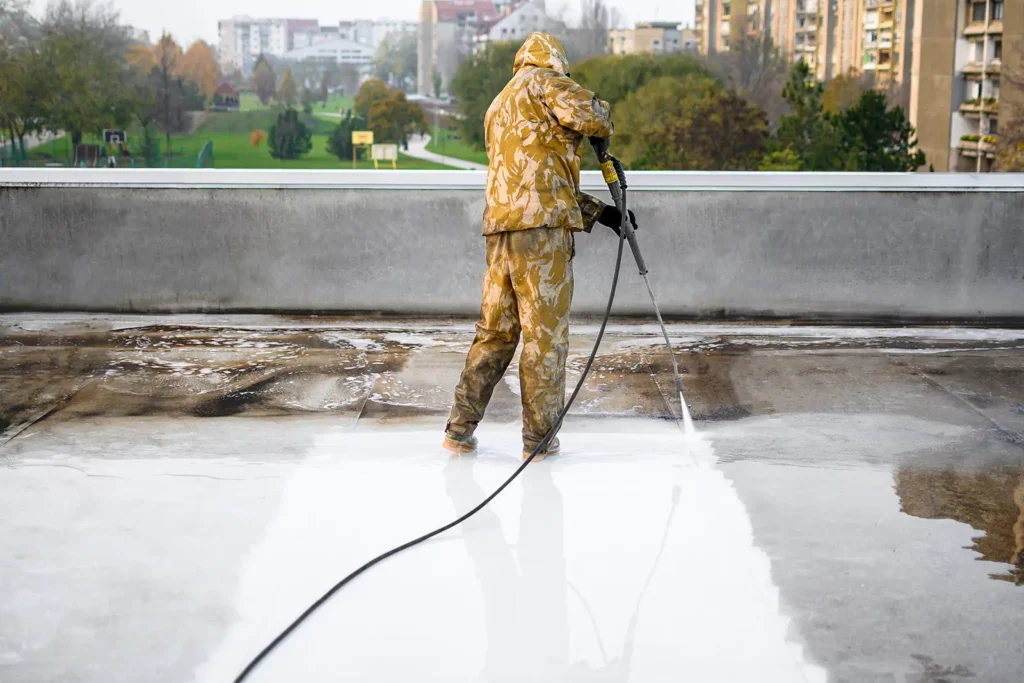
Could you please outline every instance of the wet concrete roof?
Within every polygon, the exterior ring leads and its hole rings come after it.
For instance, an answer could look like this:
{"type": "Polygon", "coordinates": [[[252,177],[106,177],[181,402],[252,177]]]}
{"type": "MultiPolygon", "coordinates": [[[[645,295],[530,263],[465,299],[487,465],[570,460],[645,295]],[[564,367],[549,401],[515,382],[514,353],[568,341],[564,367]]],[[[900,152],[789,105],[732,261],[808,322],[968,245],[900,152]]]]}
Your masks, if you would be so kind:
{"type": "MultiPolygon", "coordinates": [[[[672,325],[699,438],[687,443],[673,420],[672,382],[655,327],[617,322],[563,434],[564,455],[536,465],[471,523],[377,568],[340,593],[260,668],[251,680],[882,681],[1019,681],[1024,659],[1024,329],[870,328],[769,325],[672,325]]],[[[332,583],[364,560],[473,506],[515,468],[518,456],[518,384],[513,367],[495,393],[476,458],[449,459],[438,448],[451,394],[473,333],[468,322],[243,316],[0,315],[0,499],[5,502],[0,562],[0,681],[230,681],[249,657],[332,583]]],[[[577,378],[597,328],[575,326],[569,380],[577,378]]]]}

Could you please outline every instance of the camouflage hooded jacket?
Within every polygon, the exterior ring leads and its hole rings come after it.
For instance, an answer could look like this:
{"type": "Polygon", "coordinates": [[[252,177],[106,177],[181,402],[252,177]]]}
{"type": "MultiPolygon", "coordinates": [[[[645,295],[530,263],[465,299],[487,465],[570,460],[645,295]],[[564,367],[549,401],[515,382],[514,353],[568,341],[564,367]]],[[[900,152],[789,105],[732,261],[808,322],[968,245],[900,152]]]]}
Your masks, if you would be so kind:
{"type": "Polygon", "coordinates": [[[595,198],[579,191],[580,162],[588,136],[609,137],[614,133],[609,106],[568,77],[569,63],[558,39],[543,33],[532,33],[518,51],[511,80],[491,104],[485,116],[485,138],[489,161],[483,231],[485,235],[538,227],[563,228],[576,231],[590,230],[604,205],[595,198]]]}

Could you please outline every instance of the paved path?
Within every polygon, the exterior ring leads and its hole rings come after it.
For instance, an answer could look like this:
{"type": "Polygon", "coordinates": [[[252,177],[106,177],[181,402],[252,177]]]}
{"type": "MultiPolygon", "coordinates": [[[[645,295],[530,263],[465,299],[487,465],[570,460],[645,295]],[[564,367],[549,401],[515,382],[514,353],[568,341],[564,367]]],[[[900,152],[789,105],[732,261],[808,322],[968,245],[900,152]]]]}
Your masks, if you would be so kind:
{"type": "Polygon", "coordinates": [[[429,135],[410,137],[408,149],[403,151],[406,155],[434,162],[448,165],[456,168],[468,170],[486,170],[486,166],[484,165],[434,153],[426,150],[426,147],[430,140],[429,135]]]}

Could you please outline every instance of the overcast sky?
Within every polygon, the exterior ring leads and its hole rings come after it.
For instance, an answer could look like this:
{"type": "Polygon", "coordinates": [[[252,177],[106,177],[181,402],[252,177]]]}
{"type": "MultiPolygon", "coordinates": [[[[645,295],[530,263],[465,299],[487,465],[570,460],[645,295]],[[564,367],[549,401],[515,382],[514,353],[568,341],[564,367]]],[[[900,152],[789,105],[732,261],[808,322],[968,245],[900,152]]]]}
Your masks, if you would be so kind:
{"type": "MultiPolygon", "coordinates": [[[[149,31],[154,39],[166,28],[181,42],[187,43],[199,38],[215,43],[217,39],[217,20],[239,14],[261,17],[316,18],[323,24],[332,24],[342,19],[374,19],[382,17],[417,20],[420,0],[374,0],[370,2],[358,2],[354,0],[109,0],[120,11],[123,22],[149,31]]],[[[694,0],[609,0],[609,4],[617,7],[631,26],[632,22],[651,20],[676,21],[693,24],[694,0]]],[[[573,10],[579,5],[578,0],[547,0],[549,11],[565,6],[573,10]]],[[[48,0],[32,0],[34,10],[42,12],[48,0]]]]}

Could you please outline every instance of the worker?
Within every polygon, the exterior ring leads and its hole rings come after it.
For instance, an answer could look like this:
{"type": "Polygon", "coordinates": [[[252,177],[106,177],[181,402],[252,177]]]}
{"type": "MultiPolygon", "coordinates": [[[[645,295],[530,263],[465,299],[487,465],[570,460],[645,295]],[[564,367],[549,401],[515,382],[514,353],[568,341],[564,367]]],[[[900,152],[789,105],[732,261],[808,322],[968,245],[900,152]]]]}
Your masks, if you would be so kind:
{"type": "MultiPolygon", "coordinates": [[[[485,116],[485,143],[489,159],[483,229],[487,247],[480,319],[455,396],[443,444],[447,450],[460,454],[475,451],[478,441],[474,434],[495,388],[512,360],[522,334],[524,344],[520,362],[520,383],[523,411],[523,456],[526,460],[556,423],[565,401],[565,368],[568,349],[568,319],[573,289],[574,233],[591,231],[595,221],[619,231],[622,218],[619,210],[579,191],[579,169],[588,138],[605,141],[614,133],[609,105],[569,78],[569,64],[560,42],[550,34],[532,33],[516,54],[512,78],[491,104],[485,116]]],[[[557,454],[560,442],[554,437],[537,459],[557,454]]]]}

